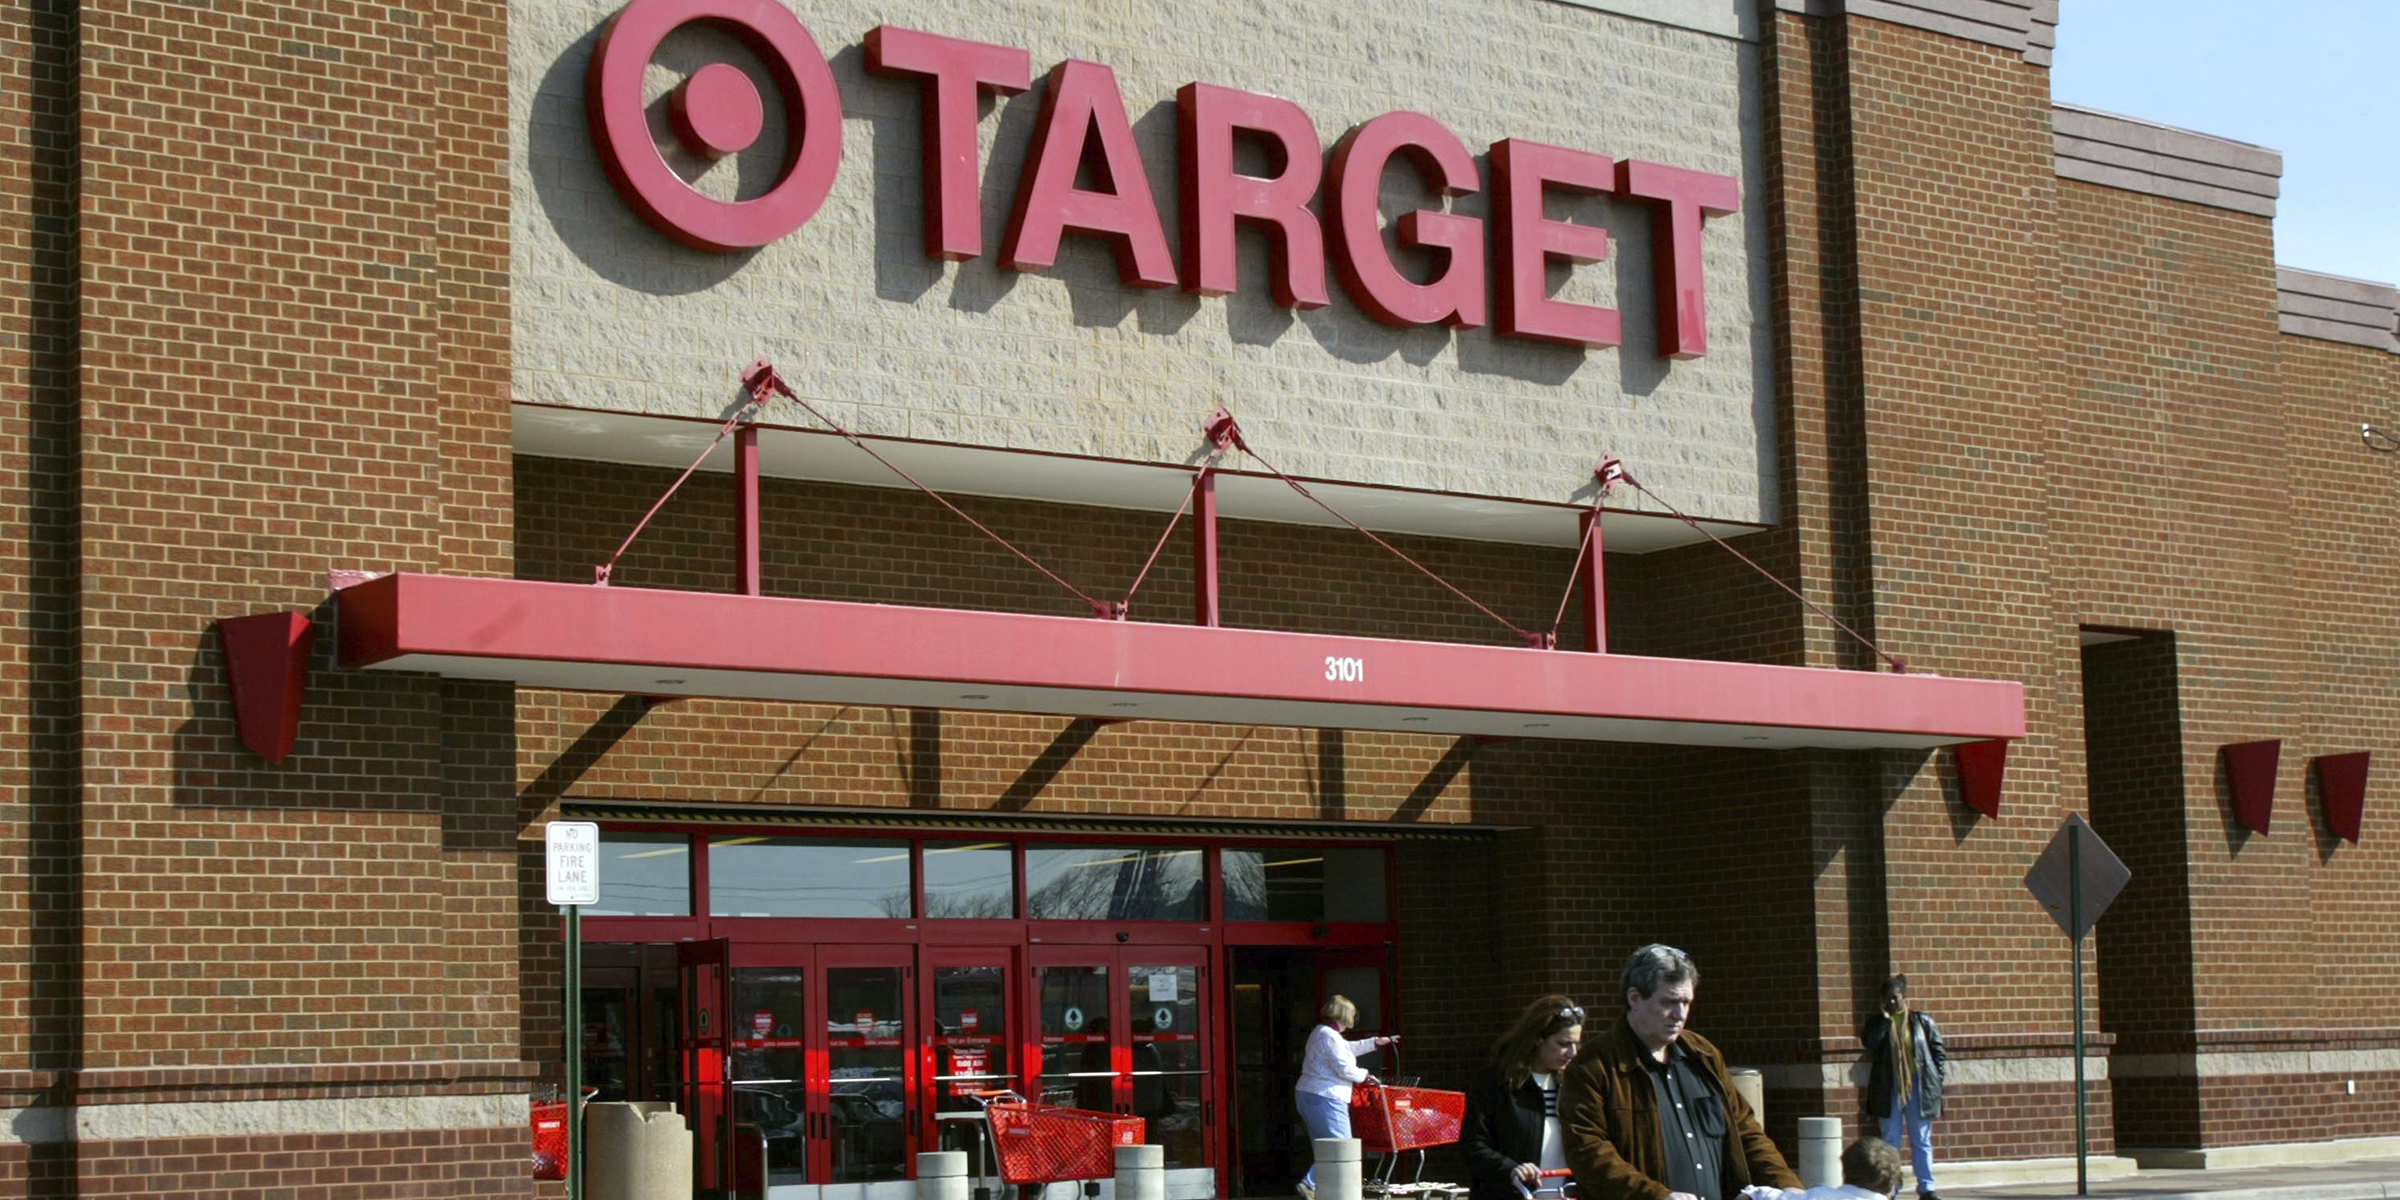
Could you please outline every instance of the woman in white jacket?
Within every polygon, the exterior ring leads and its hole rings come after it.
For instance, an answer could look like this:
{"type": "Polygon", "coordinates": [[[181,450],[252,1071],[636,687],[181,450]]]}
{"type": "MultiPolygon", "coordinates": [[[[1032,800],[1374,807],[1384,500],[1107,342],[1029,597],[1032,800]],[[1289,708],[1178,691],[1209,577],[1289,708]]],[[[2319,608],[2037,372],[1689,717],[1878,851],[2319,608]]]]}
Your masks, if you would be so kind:
{"type": "MultiPolygon", "coordinates": [[[[1357,1057],[1398,1041],[1395,1035],[1352,1040],[1342,1036],[1357,1020],[1356,1005],[1338,993],[1327,1000],[1320,1010],[1321,1023],[1313,1028],[1307,1041],[1295,1097],[1299,1114],[1312,1139],[1351,1137],[1349,1107],[1354,1084],[1375,1081],[1375,1077],[1357,1064],[1357,1057]]],[[[1315,1200],[1313,1164],[1296,1188],[1301,1200],[1315,1200]]]]}

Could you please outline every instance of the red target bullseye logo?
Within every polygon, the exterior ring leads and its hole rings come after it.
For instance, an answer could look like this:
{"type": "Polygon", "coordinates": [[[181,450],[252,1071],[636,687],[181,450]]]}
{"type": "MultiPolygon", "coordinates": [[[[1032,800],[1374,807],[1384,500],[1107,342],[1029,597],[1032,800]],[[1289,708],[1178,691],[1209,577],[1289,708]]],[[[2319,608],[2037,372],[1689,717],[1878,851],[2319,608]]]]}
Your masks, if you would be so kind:
{"type": "MultiPolygon", "coordinates": [[[[633,0],[602,29],[586,80],[587,118],[602,167],[627,203],[662,233],[690,247],[719,252],[747,250],[774,242],[804,226],[830,192],[841,156],[842,116],[838,90],[825,59],[807,29],[777,0],[633,0]],[[644,73],[660,45],[674,30],[698,21],[732,34],[759,58],[779,90],[788,132],[781,176],[765,193],[746,200],[722,201],[695,190],[670,168],[651,137],[643,106],[644,73]]],[[[705,66],[676,87],[669,100],[670,122],[681,145],[704,158],[719,159],[751,146],[764,130],[766,102],[748,75],[728,63],[705,66]]]]}

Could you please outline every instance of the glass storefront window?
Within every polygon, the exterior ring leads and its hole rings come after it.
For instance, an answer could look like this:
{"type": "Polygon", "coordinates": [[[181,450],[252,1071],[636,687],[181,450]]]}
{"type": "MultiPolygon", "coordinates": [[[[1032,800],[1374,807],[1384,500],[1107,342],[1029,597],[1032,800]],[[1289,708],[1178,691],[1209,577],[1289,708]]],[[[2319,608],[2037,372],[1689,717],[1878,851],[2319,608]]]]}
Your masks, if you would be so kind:
{"type": "Polygon", "coordinates": [[[600,903],[582,909],[584,916],[688,916],[692,911],[690,838],[680,835],[601,830],[600,903]]]}
{"type": "Polygon", "coordinates": [[[1229,848],[1221,854],[1226,919],[1241,921],[1312,921],[1381,922],[1388,919],[1386,851],[1372,848],[1331,848],[1298,845],[1288,848],[1229,848]]]}
{"type": "Polygon", "coordinates": [[[714,838],[709,845],[709,899],[712,915],[722,917],[903,918],[913,915],[908,844],[899,840],[782,838],[740,836],[714,838]]]}
{"type": "Polygon", "coordinates": [[[1012,848],[1005,842],[958,842],[928,841],[924,851],[925,916],[932,918],[1014,918],[1016,911],[1012,848]]]}
{"type": "Polygon", "coordinates": [[[1047,845],[1036,843],[1026,847],[1027,910],[1029,918],[1055,920],[1201,920],[1206,918],[1204,858],[1200,849],[1182,847],[1092,846],[1047,845]]]}

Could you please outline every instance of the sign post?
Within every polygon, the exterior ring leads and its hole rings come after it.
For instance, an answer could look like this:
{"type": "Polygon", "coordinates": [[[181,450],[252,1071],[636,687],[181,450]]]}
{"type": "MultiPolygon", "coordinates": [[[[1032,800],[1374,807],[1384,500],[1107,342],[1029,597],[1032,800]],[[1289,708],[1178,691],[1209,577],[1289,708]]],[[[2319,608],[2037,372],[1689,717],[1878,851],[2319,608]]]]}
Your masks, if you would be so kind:
{"type": "Polygon", "coordinates": [[[547,901],[562,908],[564,917],[563,1009],[567,1137],[567,1200],[581,1200],[582,1194],[582,1018],[580,998],[580,908],[599,900],[599,837],[595,823],[551,821],[545,829],[545,877],[547,901]]]}
{"type": "Polygon", "coordinates": [[[2130,872],[2079,814],[2071,813],[2025,877],[2024,884],[2070,938],[2073,1018],[2072,1051],[2074,1058],[2077,1179],[2077,1196],[2088,1195],[2088,1141],[2083,980],[2083,939],[2130,879],[2130,872]]]}

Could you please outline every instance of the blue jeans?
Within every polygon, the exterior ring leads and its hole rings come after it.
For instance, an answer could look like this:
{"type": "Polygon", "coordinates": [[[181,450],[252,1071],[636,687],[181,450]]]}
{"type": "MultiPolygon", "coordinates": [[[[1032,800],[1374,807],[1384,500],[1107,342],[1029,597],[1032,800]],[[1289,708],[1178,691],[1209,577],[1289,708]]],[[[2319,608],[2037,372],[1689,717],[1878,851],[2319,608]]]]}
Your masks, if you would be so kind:
{"type": "Polygon", "coordinates": [[[1910,1154],[1916,1189],[1920,1193],[1934,1191],[1930,1123],[1923,1117],[1919,1095],[1913,1092],[1904,1103],[1894,1103],[1892,1115],[1881,1119],[1881,1137],[1896,1148],[1903,1148],[1910,1154]]]}
{"type": "MultiPolygon", "coordinates": [[[[1352,1136],[1348,1105],[1346,1101],[1312,1093],[1296,1092],[1295,1098],[1300,1117],[1311,1138],[1348,1138],[1352,1136]]],[[[1314,1187],[1313,1143],[1311,1149],[1311,1165],[1300,1182],[1314,1187]]]]}

